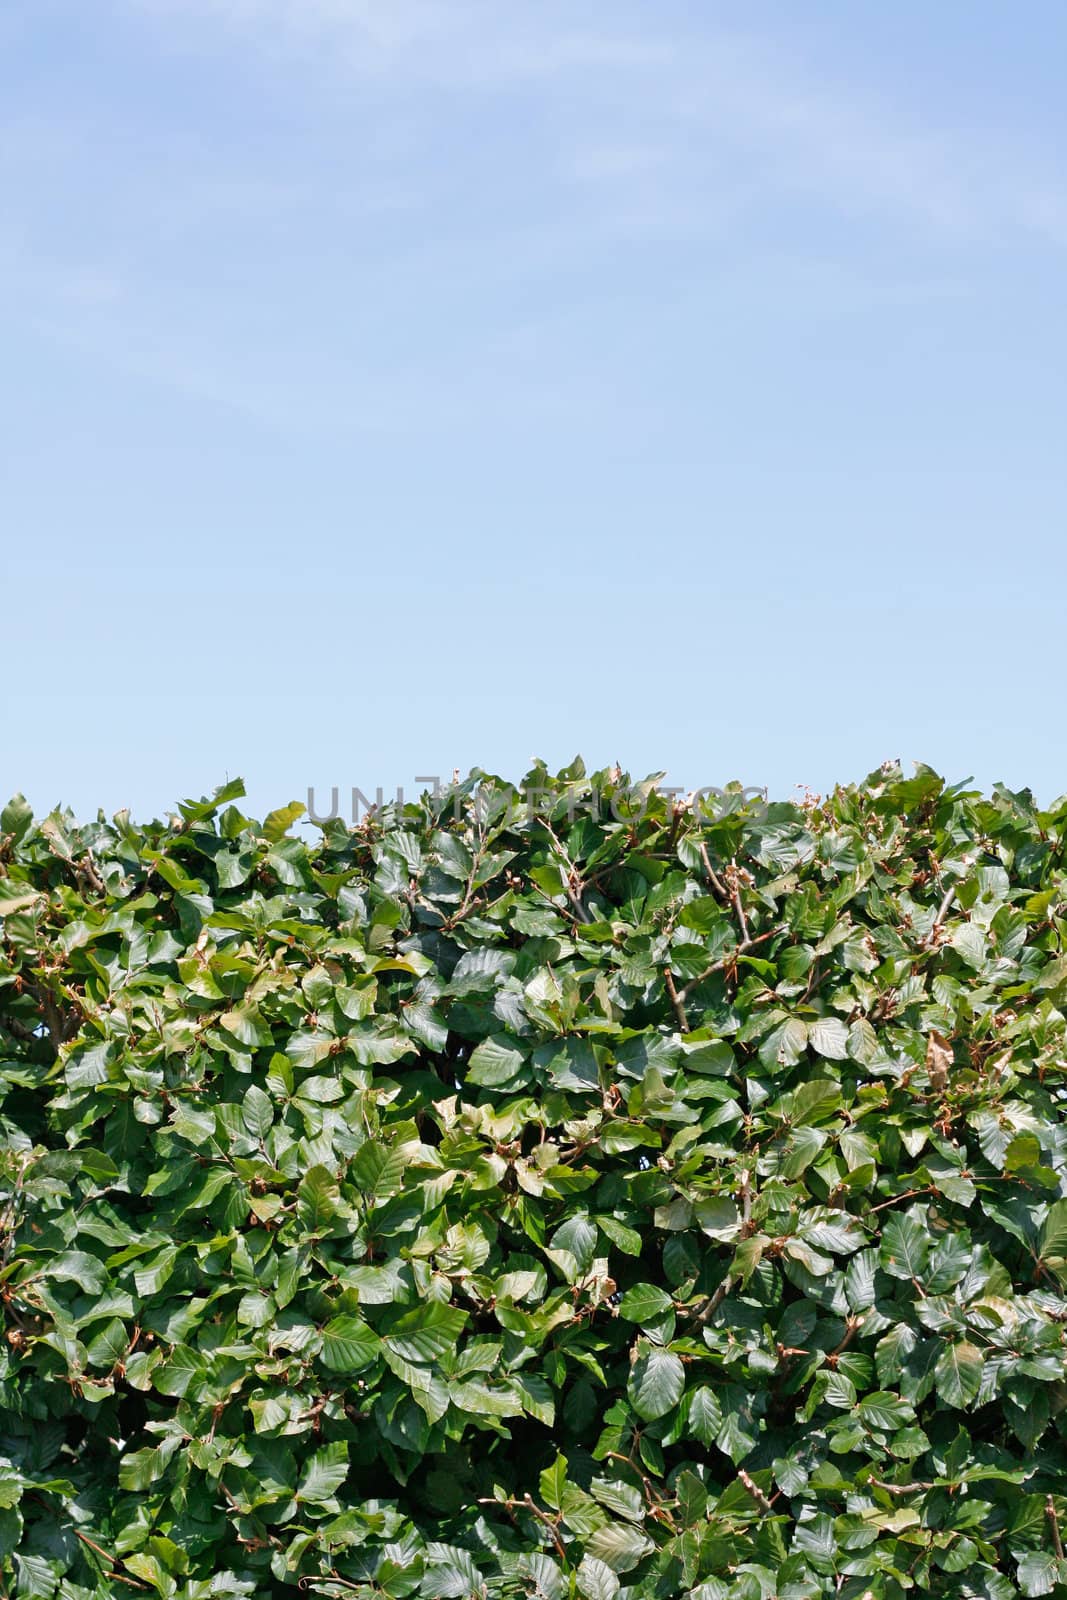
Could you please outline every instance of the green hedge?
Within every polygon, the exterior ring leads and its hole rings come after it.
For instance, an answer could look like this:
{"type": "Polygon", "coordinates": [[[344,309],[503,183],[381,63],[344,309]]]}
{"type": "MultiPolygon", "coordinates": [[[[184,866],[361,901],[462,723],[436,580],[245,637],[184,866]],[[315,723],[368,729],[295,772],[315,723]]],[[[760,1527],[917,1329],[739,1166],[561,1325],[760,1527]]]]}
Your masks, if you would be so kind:
{"type": "Polygon", "coordinates": [[[538,767],[518,791],[484,775],[349,826],[298,829],[296,805],[255,823],[238,810],[239,784],[149,826],[55,814],[36,824],[19,798],[0,817],[0,1292],[6,1336],[0,1361],[0,1593],[35,1597],[269,1595],[786,1600],[1066,1594],[1067,1146],[1064,1031],[1067,801],[1042,813],[1027,793],[983,795],[889,767],[824,799],[766,806],[742,792],[688,806],[578,763],[554,777],[538,767]]]}

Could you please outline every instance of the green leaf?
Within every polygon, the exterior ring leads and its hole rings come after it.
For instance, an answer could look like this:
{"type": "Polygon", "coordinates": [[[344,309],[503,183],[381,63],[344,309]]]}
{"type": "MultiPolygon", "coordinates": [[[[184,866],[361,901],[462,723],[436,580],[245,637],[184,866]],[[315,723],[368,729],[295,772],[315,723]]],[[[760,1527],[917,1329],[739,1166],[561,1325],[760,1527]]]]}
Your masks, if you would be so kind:
{"type": "Polygon", "coordinates": [[[1040,1257],[1063,1283],[1067,1286],[1067,1199],[1062,1199],[1053,1203],[1049,1208],[1041,1234],[1040,1257]]]}
{"type": "Polygon", "coordinates": [[[907,1214],[895,1214],[888,1220],[883,1229],[880,1259],[882,1268],[896,1278],[907,1280],[921,1278],[926,1269],[930,1248],[930,1237],[915,1218],[907,1214]]]}
{"type": "Polygon", "coordinates": [[[521,1575],[531,1587],[531,1592],[539,1600],[564,1600],[567,1595],[567,1585],[559,1566],[548,1556],[536,1552],[519,1556],[519,1568],[521,1575]]]}
{"type": "Polygon", "coordinates": [[[301,1181],[298,1191],[298,1213],[301,1223],[310,1233],[318,1235],[328,1232],[340,1208],[340,1200],[337,1182],[330,1171],[322,1165],[311,1167],[301,1181]]]}
{"type": "Polygon", "coordinates": [[[45,1269],[47,1276],[58,1281],[76,1283],[86,1294],[98,1295],[102,1292],[106,1279],[104,1267],[98,1259],[82,1251],[68,1250],[54,1256],[45,1269]]]}
{"type": "Polygon", "coordinates": [[[640,1355],[632,1367],[628,1383],[628,1391],[635,1410],[647,1422],[667,1414],[678,1402],[685,1388],[685,1371],[680,1358],[671,1352],[656,1348],[650,1348],[640,1355]]]}
{"type": "Polygon", "coordinates": [[[468,1319],[463,1311],[432,1300],[397,1318],[390,1328],[382,1331],[382,1339],[389,1349],[404,1360],[413,1363],[427,1363],[442,1357],[453,1347],[468,1319]]]}
{"type": "Polygon", "coordinates": [[[252,1049],[265,1046],[269,1047],[273,1041],[271,1030],[254,1006],[244,1006],[231,1009],[222,1015],[219,1019],[220,1026],[242,1045],[252,1049]]]}
{"type": "Polygon", "coordinates": [[[92,1365],[109,1369],[119,1362],[126,1353],[129,1341],[124,1324],[116,1318],[110,1318],[88,1344],[86,1350],[87,1357],[92,1365]]]}
{"type": "Polygon", "coordinates": [[[596,1220],[599,1228],[609,1241],[626,1254],[632,1256],[640,1256],[643,1245],[642,1237],[636,1230],[621,1223],[613,1217],[598,1216],[596,1220]]]}
{"type": "Polygon", "coordinates": [[[880,1430],[891,1431],[911,1423],[914,1419],[914,1410],[910,1404],[888,1391],[880,1391],[867,1394],[859,1404],[859,1413],[864,1422],[870,1427],[880,1430]]]}
{"type": "Polygon", "coordinates": [[[380,1347],[380,1339],[367,1324],[357,1317],[349,1315],[341,1315],[330,1320],[323,1329],[323,1344],[320,1358],[324,1366],[337,1372],[359,1372],[373,1361],[380,1347]]]}
{"type": "Polygon", "coordinates": [[[709,1447],[715,1440],[722,1425],[722,1412],[712,1387],[703,1386],[694,1391],[689,1401],[688,1420],[689,1430],[705,1447],[709,1447]]]}
{"type": "Polygon", "coordinates": [[[845,1060],[848,1055],[849,1036],[844,1023],[838,1018],[829,1017],[820,1019],[808,1027],[808,1043],[815,1053],[825,1058],[835,1060],[845,1060]]]}
{"type": "Polygon", "coordinates": [[[503,1034],[495,1034],[484,1040],[478,1045],[472,1054],[466,1076],[469,1082],[487,1087],[497,1087],[514,1082],[523,1071],[526,1064],[524,1052],[503,1034]]]}
{"type": "Polygon", "coordinates": [[[345,1481],[348,1473],[348,1443],[341,1441],[336,1441],[322,1447],[311,1456],[297,1487],[297,1498],[307,1504],[322,1504],[330,1500],[345,1481]]]}
{"type": "Polygon", "coordinates": [[[670,1296],[654,1285],[642,1282],[628,1290],[619,1303],[619,1314],[631,1322],[646,1325],[660,1321],[665,1315],[673,1310],[673,1302],[670,1296]]]}
{"type": "Polygon", "coordinates": [[[21,793],[16,793],[0,812],[0,834],[7,835],[17,844],[28,830],[33,818],[32,808],[21,793]]]}
{"type": "Polygon", "coordinates": [[[804,1083],[780,1104],[781,1114],[787,1117],[790,1124],[798,1127],[816,1125],[834,1117],[841,1104],[840,1085],[833,1081],[823,1079],[804,1083]]]}
{"type": "Polygon", "coordinates": [[[577,1574],[577,1585],[579,1593],[587,1600],[614,1600],[620,1589],[620,1581],[610,1567],[590,1554],[586,1554],[581,1560],[577,1574]]]}
{"type": "Polygon", "coordinates": [[[1067,1562],[1048,1550],[1026,1552],[1018,1563],[1018,1583],[1024,1596],[1034,1597],[1053,1593],[1058,1584],[1067,1582],[1067,1562]]]}
{"type": "Polygon", "coordinates": [[[260,1140],[264,1139],[272,1127],[274,1115],[273,1103],[268,1095],[254,1083],[246,1091],[242,1104],[242,1115],[245,1126],[251,1135],[260,1140]]]}
{"type": "Polygon", "coordinates": [[[43,898],[41,891],[31,886],[8,879],[0,879],[0,917],[10,917],[34,904],[43,898]]]}
{"type": "Polygon", "coordinates": [[[587,1556],[599,1561],[616,1573],[628,1573],[656,1548],[652,1540],[635,1527],[615,1522],[596,1529],[586,1541],[587,1556]]]}
{"type": "Polygon", "coordinates": [[[949,1405],[955,1408],[965,1408],[978,1396],[982,1384],[983,1358],[981,1351],[969,1341],[947,1344],[935,1366],[935,1382],[938,1395],[949,1405]]]}
{"type": "Polygon", "coordinates": [[[274,844],[282,839],[292,824],[298,820],[305,812],[305,805],[296,801],[292,801],[283,807],[270,812],[264,820],[262,831],[263,837],[274,844]]]}
{"type": "Polygon", "coordinates": [[[543,1501],[555,1511],[561,1509],[567,1482],[568,1461],[564,1456],[558,1455],[552,1465],[541,1472],[539,1480],[540,1495],[543,1501]]]}
{"type": "Polygon", "coordinates": [[[30,1600],[46,1600],[55,1594],[58,1574],[51,1562],[42,1556],[20,1551],[14,1554],[17,1575],[16,1594],[30,1600]]]}

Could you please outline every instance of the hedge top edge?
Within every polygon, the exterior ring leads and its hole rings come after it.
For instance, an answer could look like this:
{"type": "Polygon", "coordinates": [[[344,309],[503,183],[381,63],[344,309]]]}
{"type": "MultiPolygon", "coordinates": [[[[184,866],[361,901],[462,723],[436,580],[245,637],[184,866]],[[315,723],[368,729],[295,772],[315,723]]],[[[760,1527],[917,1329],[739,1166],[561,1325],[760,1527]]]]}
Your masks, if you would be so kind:
{"type": "Polygon", "coordinates": [[[734,785],[694,803],[577,761],[556,775],[539,763],[517,788],[481,773],[304,838],[296,801],[258,822],[242,815],[240,782],[149,823],[34,816],[18,796],[0,812],[0,1592],[72,1600],[137,1591],[190,1600],[212,1596],[535,1597],[539,1600],[900,1600],[912,1593],[975,1598],[1067,1594],[1067,1040],[1067,799],[1042,811],[1027,791],[988,794],[890,765],[827,796],[780,804],[734,785]]]}

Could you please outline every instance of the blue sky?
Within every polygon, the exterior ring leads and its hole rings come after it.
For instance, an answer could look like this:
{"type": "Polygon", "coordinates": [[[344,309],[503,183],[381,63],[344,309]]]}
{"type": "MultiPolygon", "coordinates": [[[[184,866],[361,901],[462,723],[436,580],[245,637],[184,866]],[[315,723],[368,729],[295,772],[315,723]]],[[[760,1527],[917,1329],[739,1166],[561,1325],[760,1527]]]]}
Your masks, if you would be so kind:
{"type": "Polygon", "coordinates": [[[259,809],[335,785],[371,789],[478,764],[517,779],[534,755],[667,772],[669,783],[826,787],[895,757],[1055,796],[1067,788],[1061,724],[1067,397],[1067,118],[1062,91],[1067,12],[1060,4],[947,6],[575,0],[6,0],[0,11],[0,516],[5,596],[0,788],[88,813],[128,804],[144,815],[241,773],[259,809]]]}

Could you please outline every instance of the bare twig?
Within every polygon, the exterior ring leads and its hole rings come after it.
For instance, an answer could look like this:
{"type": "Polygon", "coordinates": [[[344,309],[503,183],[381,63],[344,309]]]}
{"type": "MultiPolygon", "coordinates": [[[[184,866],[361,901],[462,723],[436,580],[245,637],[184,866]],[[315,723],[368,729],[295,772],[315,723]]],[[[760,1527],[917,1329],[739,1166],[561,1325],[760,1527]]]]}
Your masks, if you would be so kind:
{"type": "Polygon", "coordinates": [[[566,1564],[567,1554],[556,1522],[534,1502],[527,1492],[521,1500],[509,1499],[501,1500],[491,1497],[479,1497],[478,1504],[496,1506],[510,1513],[516,1508],[520,1507],[527,1510],[548,1529],[557,1553],[562,1561],[566,1564]]]}
{"type": "Polygon", "coordinates": [[[112,1570],[107,1573],[108,1580],[117,1581],[143,1591],[147,1586],[125,1576],[121,1572],[114,1570],[119,1564],[118,1558],[112,1555],[88,1536],[74,1528],[75,1536],[104,1560],[108,1562],[112,1570]]]}
{"type": "Polygon", "coordinates": [[[699,847],[706,874],[715,895],[725,904],[730,900],[727,889],[712,867],[705,842],[701,841],[699,847]]]}
{"type": "Polygon", "coordinates": [[[765,1515],[773,1514],[773,1507],[770,1501],[744,1468],[738,1468],[738,1479],[760,1509],[765,1515]]]}
{"type": "Polygon", "coordinates": [[[546,818],[539,816],[537,820],[549,835],[566,868],[565,891],[579,922],[587,925],[592,919],[581,897],[581,892],[584,885],[576,866],[572,861],[564,845],[546,818]]]}
{"type": "Polygon", "coordinates": [[[742,943],[747,947],[751,942],[750,933],[741,900],[737,878],[736,861],[731,866],[731,870],[729,874],[730,897],[737,917],[742,937],[742,943]]]}
{"type": "Polygon", "coordinates": [[[954,901],[956,893],[956,885],[946,891],[941,901],[933,924],[924,942],[925,947],[931,947],[937,944],[937,938],[944,920],[954,901]]]}
{"type": "Polygon", "coordinates": [[[752,1230],[751,1225],[752,1196],[749,1181],[749,1174],[747,1170],[743,1170],[739,1176],[739,1191],[741,1199],[742,1219],[741,1238],[748,1237],[752,1230]]]}
{"type": "Polygon", "coordinates": [[[839,1356],[846,1350],[865,1320],[863,1313],[849,1316],[846,1320],[846,1326],[844,1335],[836,1347],[826,1355],[826,1360],[829,1366],[836,1367],[839,1356]]]}
{"type": "Polygon", "coordinates": [[[922,1187],[910,1189],[883,1201],[875,1205],[866,1207],[866,1214],[870,1215],[876,1212],[922,1194],[934,1192],[934,1185],[928,1185],[922,1187]]]}
{"type": "Polygon", "coordinates": [[[445,926],[450,930],[467,915],[475,902],[474,890],[476,874],[482,858],[480,854],[475,854],[472,863],[462,902],[455,912],[446,921],[445,926]]]}
{"type": "Polygon", "coordinates": [[[88,850],[76,870],[76,876],[85,882],[96,894],[106,894],[106,886],[96,869],[91,850],[88,850]]]}
{"type": "Polygon", "coordinates": [[[690,1031],[682,998],[677,989],[669,965],[664,972],[666,990],[676,1017],[680,1031],[684,1033],[690,1031]]]}
{"type": "Polygon", "coordinates": [[[728,1273],[704,1303],[693,1315],[693,1320],[698,1324],[702,1325],[710,1321],[722,1302],[732,1290],[735,1280],[728,1273]]]}
{"type": "Polygon", "coordinates": [[[567,1559],[566,1550],[561,1537],[557,1523],[536,1505],[529,1493],[526,1493],[523,1498],[523,1502],[527,1509],[548,1529],[558,1554],[565,1564],[567,1559]]]}
{"type": "Polygon", "coordinates": [[[916,1492],[932,1490],[942,1486],[930,1481],[917,1481],[904,1485],[893,1484],[873,1477],[867,1480],[867,1486],[878,1488],[891,1495],[902,1495],[916,1492]]]}
{"type": "Polygon", "coordinates": [[[1057,1558],[1062,1561],[1064,1557],[1064,1550],[1056,1507],[1053,1497],[1050,1493],[1046,1499],[1045,1510],[1049,1523],[1054,1551],[1057,1558]]]}
{"type": "Polygon", "coordinates": [[[604,1452],[605,1459],[615,1459],[627,1465],[641,1480],[644,1492],[651,1514],[661,1520],[666,1519],[670,1526],[674,1527],[674,1521],[664,1506],[662,1498],[657,1492],[651,1481],[632,1458],[617,1451],[608,1450],[604,1452]]]}
{"type": "Polygon", "coordinates": [[[696,977],[686,984],[679,992],[682,1002],[711,975],[732,965],[738,958],[784,929],[782,925],[778,925],[773,928],[736,946],[728,955],[715,961],[696,977]]]}
{"type": "MultiPolygon", "coordinates": [[[[713,1317],[719,1306],[732,1290],[737,1281],[728,1274],[707,1299],[692,1315],[692,1320],[701,1325],[708,1323],[713,1317]]],[[[752,1198],[748,1170],[740,1172],[739,1193],[742,1217],[739,1237],[743,1239],[749,1237],[753,1231],[751,1218],[752,1198]]]]}

